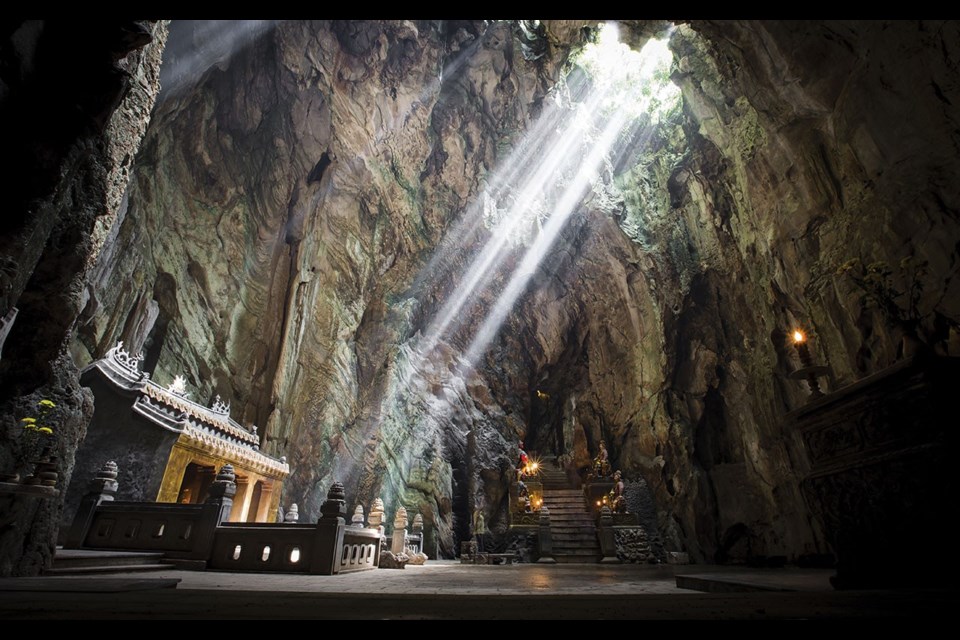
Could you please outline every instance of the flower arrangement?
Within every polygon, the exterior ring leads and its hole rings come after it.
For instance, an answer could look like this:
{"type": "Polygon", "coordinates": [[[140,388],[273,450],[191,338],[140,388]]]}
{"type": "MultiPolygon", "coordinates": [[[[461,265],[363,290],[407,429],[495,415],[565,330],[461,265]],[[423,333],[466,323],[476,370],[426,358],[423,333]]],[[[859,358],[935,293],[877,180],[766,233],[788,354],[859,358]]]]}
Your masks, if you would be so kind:
{"type": "Polygon", "coordinates": [[[25,417],[19,420],[23,427],[24,451],[30,459],[36,459],[43,455],[45,450],[51,446],[55,437],[54,424],[53,420],[56,406],[54,402],[48,399],[42,399],[37,404],[37,415],[25,417]]]}

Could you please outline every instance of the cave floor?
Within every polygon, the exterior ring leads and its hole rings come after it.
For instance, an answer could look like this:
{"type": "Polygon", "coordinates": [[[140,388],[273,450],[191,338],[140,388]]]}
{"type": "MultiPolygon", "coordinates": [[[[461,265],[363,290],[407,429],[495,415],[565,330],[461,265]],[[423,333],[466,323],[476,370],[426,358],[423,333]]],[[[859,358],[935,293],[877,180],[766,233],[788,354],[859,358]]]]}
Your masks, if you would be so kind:
{"type": "Polygon", "coordinates": [[[453,561],[432,561],[423,566],[408,566],[403,570],[377,570],[334,576],[289,575],[166,570],[144,573],[114,573],[97,576],[68,576],[0,579],[0,619],[556,619],[749,620],[778,619],[876,619],[949,616],[959,599],[956,589],[911,589],[836,591],[829,585],[830,570],[800,569],[754,569],[692,565],[540,565],[472,566],[453,561]],[[711,592],[676,587],[679,578],[711,592]]]}

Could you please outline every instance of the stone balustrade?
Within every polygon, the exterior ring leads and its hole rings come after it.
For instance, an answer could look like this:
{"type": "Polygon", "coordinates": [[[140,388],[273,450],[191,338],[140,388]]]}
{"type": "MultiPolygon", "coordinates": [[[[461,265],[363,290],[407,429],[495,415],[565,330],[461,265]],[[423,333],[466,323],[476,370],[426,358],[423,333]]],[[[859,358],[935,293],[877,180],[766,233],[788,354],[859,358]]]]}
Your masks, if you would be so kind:
{"type": "MultiPolygon", "coordinates": [[[[362,519],[355,520],[360,526],[345,527],[345,504],[343,486],[335,482],[321,508],[321,518],[314,524],[296,523],[296,505],[290,506],[290,521],[279,523],[226,523],[236,489],[235,476],[230,465],[224,465],[209,491],[211,497],[203,504],[115,502],[117,466],[111,461],[104,466],[93,481],[74,522],[65,547],[70,548],[151,551],[161,551],[172,559],[202,561],[205,568],[216,570],[320,574],[325,575],[379,568],[384,539],[381,527],[362,527],[362,519]]],[[[401,528],[399,540],[406,540],[407,551],[426,559],[422,552],[422,516],[413,535],[401,528]]],[[[406,523],[404,510],[396,521],[406,523]]]]}

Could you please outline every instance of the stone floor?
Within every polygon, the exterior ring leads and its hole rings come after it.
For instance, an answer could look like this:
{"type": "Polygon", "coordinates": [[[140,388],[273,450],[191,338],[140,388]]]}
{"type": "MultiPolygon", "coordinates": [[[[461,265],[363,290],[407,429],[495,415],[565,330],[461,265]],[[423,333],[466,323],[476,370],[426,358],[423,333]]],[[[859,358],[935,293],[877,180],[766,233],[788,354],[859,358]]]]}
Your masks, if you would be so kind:
{"type": "Polygon", "coordinates": [[[408,566],[403,570],[376,570],[336,576],[285,575],[167,570],[149,573],[107,574],[95,577],[0,578],[0,619],[658,619],[662,620],[877,619],[950,616],[958,594],[956,590],[928,589],[865,591],[834,591],[829,584],[830,571],[790,569],[754,570],[707,566],[567,565],[532,565],[476,566],[447,561],[433,561],[424,566],[408,566]],[[677,575],[690,577],[710,593],[677,587],[677,575]]]}

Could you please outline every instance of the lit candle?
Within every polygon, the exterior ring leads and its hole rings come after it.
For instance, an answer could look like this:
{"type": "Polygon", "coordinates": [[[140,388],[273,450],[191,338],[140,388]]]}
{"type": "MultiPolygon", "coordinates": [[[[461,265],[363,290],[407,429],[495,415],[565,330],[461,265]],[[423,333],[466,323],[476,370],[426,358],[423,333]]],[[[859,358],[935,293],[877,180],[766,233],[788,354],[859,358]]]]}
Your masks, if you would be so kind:
{"type": "Polygon", "coordinates": [[[807,337],[801,329],[797,328],[793,330],[792,337],[794,345],[797,350],[803,368],[796,373],[805,374],[811,393],[812,398],[818,398],[823,396],[817,380],[818,367],[814,367],[812,359],[807,342],[807,337]]]}
{"type": "Polygon", "coordinates": [[[799,329],[795,329],[793,332],[793,341],[804,367],[812,366],[812,360],[807,343],[807,339],[804,333],[799,329]]]}

